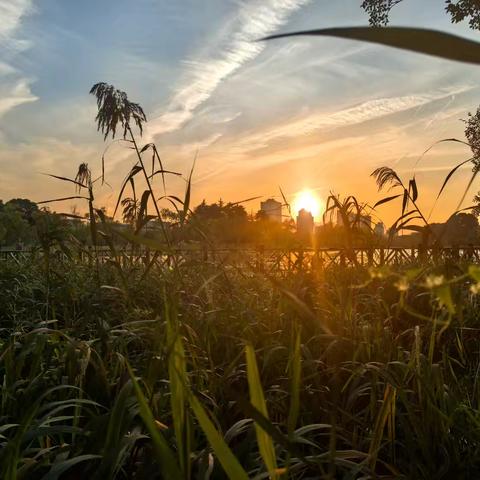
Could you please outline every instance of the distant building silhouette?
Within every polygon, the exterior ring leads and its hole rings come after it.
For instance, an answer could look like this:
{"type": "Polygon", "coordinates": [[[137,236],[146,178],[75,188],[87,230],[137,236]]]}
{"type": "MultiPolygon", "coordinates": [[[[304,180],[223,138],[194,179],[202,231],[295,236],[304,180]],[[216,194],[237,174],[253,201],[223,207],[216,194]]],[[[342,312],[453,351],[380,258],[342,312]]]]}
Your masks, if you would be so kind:
{"type": "Polygon", "coordinates": [[[301,209],[298,214],[296,221],[297,225],[297,233],[303,237],[311,238],[313,234],[314,230],[314,219],[312,213],[304,209],[301,209]]]}
{"type": "Polygon", "coordinates": [[[377,235],[382,237],[385,236],[385,225],[381,222],[380,222],[376,224],[374,228],[374,233],[377,235]]]}
{"type": "Polygon", "coordinates": [[[261,203],[261,212],[270,220],[282,223],[282,203],[279,202],[273,199],[269,199],[261,203]]]}

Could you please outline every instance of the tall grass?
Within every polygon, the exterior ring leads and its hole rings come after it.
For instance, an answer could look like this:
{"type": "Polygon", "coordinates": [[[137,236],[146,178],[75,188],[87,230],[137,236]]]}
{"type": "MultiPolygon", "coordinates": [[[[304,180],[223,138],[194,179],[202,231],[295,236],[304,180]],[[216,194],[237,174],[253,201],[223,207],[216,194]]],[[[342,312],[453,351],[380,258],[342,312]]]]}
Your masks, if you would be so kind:
{"type": "Polygon", "coordinates": [[[129,273],[126,286],[114,265],[100,265],[101,289],[94,288],[95,268],[61,259],[53,260],[49,316],[36,305],[46,285],[40,276],[43,266],[40,259],[12,270],[7,263],[0,266],[3,289],[13,301],[2,300],[0,316],[4,319],[0,352],[2,478],[166,478],[403,478],[473,478],[480,467],[479,436],[478,323],[476,287],[476,268],[450,279],[440,268],[419,272],[366,272],[359,269],[329,270],[321,283],[306,273],[298,272],[273,284],[260,275],[226,269],[224,278],[215,276],[215,265],[200,264],[180,270],[185,282],[178,283],[178,272],[153,269],[141,281],[143,266],[129,273]],[[451,311],[444,289],[456,308],[451,311]],[[301,301],[311,314],[297,307],[301,301]]]}

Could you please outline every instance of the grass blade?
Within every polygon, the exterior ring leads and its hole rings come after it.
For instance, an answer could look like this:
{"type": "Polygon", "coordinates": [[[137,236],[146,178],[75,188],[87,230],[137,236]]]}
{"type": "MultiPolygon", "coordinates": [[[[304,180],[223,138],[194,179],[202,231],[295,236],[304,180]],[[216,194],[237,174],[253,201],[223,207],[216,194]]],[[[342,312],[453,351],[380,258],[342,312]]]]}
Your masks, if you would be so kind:
{"type": "Polygon", "coordinates": [[[191,194],[191,182],[194,169],[196,161],[197,156],[196,154],[189,176],[187,183],[187,186],[185,196],[183,203],[183,210],[181,213],[181,222],[182,226],[185,221],[189,211],[190,202],[191,194]]]}
{"type": "Polygon", "coordinates": [[[299,329],[295,336],[295,340],[290,367],[291,389],[291,394],[290,409],[288,419],[288,428],[289,436],[292,435],[296,427],[298,419],[300,407],[300,398],[301,376],[301,334],[299,329]]]}
{"type": "Polygon", "coordinates": [[[318,29],[293,32],[265,37],[260,40],[266,40],[297,36],[323,36],[362,41],[425,54],[446,59],[480,65],[480,43],[461,37],[436,30],[405,27],[352,27],[318,29]]]}
{"type": "MultiPolygon", "coordinates": [[[[247,374],[250,396],[250,400],[253,406],[260,411],[262,415],[268,419],[268,413],[265,400],[253,346],[251,344],[247,344],[245,349],[247,366],[247,374]]],[[[275,449],[272,439],[268,433],[264,430],[255,422],[255,427],[258,445],[263,460],[272,479],[278,478],[277,472],[277,467],[275,449]]]]}
{"type": "Polygon", "coordinates": [[[85,454],[54,464],[48,473],[42,477],[42,480],[58,480],[62,474],[72,467],[82,462],[93,460],[97,460],[101,458],[101,455],[85,454]]]}
{"type": "Polygon", "coordinates": [[[428,147],[420,156],[417,160],[414,165],[414,170],[418,165],[419,163],[426,154],[436,146],[440,144],[449,142],[462,144],[467,146],[471,148],[471,145],[467,142],[454,138],[448,138],[437,141],[428,147]]]}
{"type": "Polygon", "coordinates": [[[78,187],[84,188],[88,188],[87,185],[84,184],[75,180],[66,177],[49,174],[45,174],[45,173],[41,175],[43,175],[51,177],[57,179],[75,184],[78,187]]]}
{"type": "Polygon", "coordinates": [[[209,443],[216,455],[219,461],[229,478],[233,480],[248,480],[249,477],[227,444],[219,433],[196,397],[192,394],[190,394],[189,401],[191,407],[202,429],[206,436],[209,443]]]}
{"type": "Polygon", "coordinates": [[[153,415],[146,399],[129,365],[127,364],[128,371],[130,376],[139,405],[140,415],[146,427],[149,432],[155,449],[157,454],[157,459],[160,465],[164,478],[167,479],[182,478],[182,476],[174,455],[168,444],[163,436],[159,431],[153,415]]]}
{"type": "Polygon", "coordinates": [[[381,205],[389,202],[401,196],[402,196],[402,194],[398,194],[396,195],[387,197],[380,200],[374,204],[373,209],[381,205]]]}
{"type": "Polygon", "coordinates": [[[390,424],[394,424],[395,407],[396,399],[396,389],[389,384],[387,384],[385,388],[383,403],[376,417],[374,428],[372,433],[372,437],[369,450],[370,468],[374,469],[376,464],[379,450],[381,446],[384,430],[388,420],[390,424]]]}
{"type": "Polygon", "coordinates": [[[165,308],[165,314],[167,325],[167,338],[169,354],[168,357],[168,366],[170,385],[170,399],[173,422],[177,446],[178,454],[180,461],[180,467],[186,478],[190,478],[188,473],[189,467],[188,428],[186,414],[186,393],[185,389],[188,384],[187,379],[185,353],[178,329],[176,316],[170,309],[166,301],[165,308]]]}
{"type": "Polygon", "coordinates": [[[447,184],[450,179],[455,173],[457,170],[467,163],[472,161],[472,159],[471,158],[462,162],[456,166],[450,171],[446,177],[438,194],[436,198],[436,200],[438,200],[445,188],[447,184]]]}
{"type": "Polygon", "coordinates": [[[80,199],[89,200],[89,198],[88,197],[80,196],[69,196],[71,197],[66,197],[48,200],[41,201],[39,202],[35,202],[38,204],[43,204],[55,202],[64,201],[74,199],[80,199]]]}

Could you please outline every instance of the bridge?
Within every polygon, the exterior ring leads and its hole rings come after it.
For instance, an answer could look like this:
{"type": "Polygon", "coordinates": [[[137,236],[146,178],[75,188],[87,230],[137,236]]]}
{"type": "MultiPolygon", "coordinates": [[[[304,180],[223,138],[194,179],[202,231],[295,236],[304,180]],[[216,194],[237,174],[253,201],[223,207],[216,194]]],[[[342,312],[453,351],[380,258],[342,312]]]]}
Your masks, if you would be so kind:
{"type": "MultiPolygon", "coordinates": [[[[112,252],[108,247],[86,248],[75,250],[69,255],[59,250],[52,253],[52,257],[61,260],[73,260],[80,263],[100,263],[115,262],[123,266],[155,264],[160,267],[167,267],[175,265],[207,263],[217,265],[226,265],[251,269],[267,272],[289,272],[297,270],[310,271],[338,266],[349,267],[377,267],[388,266],[397,267],[413,265],[473,263],[480,264],[480,246],[470,246],[450,247],[407,248],[399,247],[371,248],[321,248],[271,249],[259,247],[255,248],[204,248],[198,247],[155,250],[145,249],[123,249],[112,252]]],[[[32,250],[0,250],[0,261],[10,261],[20,263],[44,256],[40,249],[32,250]]]]}

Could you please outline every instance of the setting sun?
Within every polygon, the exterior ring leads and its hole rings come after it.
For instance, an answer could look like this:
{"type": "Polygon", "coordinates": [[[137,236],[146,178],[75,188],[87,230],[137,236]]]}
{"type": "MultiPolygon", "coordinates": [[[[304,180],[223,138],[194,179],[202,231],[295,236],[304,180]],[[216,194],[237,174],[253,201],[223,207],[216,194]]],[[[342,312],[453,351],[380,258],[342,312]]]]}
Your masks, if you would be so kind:
{"type": "Polygon", "coordinates": [[[313,215],[314,219],[318,221],[323,212],[322,211],[322,202],[316,194],[310,190],[303,190],[297,194],[293,202],[293,210],[296,216],[301,209],[308,211],[313,215]]]}

